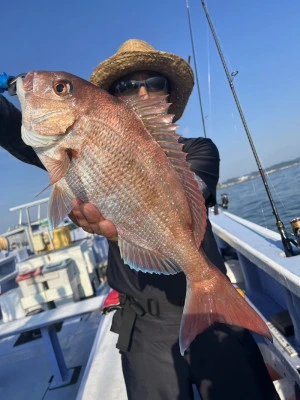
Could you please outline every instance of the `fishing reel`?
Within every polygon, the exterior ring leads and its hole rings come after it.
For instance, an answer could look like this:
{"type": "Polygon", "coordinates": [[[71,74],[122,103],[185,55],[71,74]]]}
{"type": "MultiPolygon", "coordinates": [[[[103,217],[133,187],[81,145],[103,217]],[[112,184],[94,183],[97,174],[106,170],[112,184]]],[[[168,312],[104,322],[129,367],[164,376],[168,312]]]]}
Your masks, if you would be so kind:
{"type": "Polygon", "coordinates": [[[298,247],[300,247],[300,218],[296,218],[290,221],[290,222],[295,240],[292,240],[293,243],[298,247]]]}
{"type": "Polygon", "coordinates": [[[229,199],[227,194],[221,194],[221,200],[222,202],[221,207],[224,209],[228,209],[228,207],[229,199]]]}
{"type": "Polygon", "coordinates": [[[229,199],[227,194],[221,194],[221,205],[220,203],[216,203],[214,207],[214,215],[218,215],[219,213],[218,207],[220,206],[221,207],[224,209],[227,209],[228,207],[229,199]]]}

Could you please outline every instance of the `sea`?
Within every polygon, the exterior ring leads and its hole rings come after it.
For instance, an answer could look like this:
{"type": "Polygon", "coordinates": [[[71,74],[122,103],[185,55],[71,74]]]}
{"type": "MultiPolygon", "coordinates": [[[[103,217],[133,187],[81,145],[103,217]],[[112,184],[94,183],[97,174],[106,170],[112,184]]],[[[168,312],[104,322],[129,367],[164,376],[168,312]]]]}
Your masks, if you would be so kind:
{"type": "MultiPolygon", "coordinates": [[[[248,220],[275,231],[278,231],[276,225],[276,220],[271,207],[264,184],[260,176],[252,180],[245,181],[217,191],[217,202],[221,204],[221,194],[227,194],[229,199],[228,207],[227,211],[248,220]]],[[[300,165],[298,164],[266,175],[267,182],[280,219],[283,223],[287,233],[292,233],[290,222],[293,219],[300,218],[300,165]]]]}

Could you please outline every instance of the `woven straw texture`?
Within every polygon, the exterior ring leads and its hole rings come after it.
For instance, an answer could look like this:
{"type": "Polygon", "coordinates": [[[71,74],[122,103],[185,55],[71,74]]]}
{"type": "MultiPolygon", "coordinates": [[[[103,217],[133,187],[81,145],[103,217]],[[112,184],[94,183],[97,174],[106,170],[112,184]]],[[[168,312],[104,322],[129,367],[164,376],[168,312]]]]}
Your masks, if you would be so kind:
{"type": "Polygon", "coordinates": [[[194,84],[194,79],[193,72],[189,64],[183,59],[171,53],[164,52],[155,50],[151,45],[144,41],[135,39],[132,39],[125,42],[119,49],[116,54],[99,64],[93,72],[90,78],[90,82],[107,91],[115,81],[128,74],[134,72],[147,70],[160,73],[168,79],[170,83],[170,98],[169,100],[172,104],[169,110],[169,114],[174,114],[174,121],[178,120],[181,116],[186,106],[194,84]]]}

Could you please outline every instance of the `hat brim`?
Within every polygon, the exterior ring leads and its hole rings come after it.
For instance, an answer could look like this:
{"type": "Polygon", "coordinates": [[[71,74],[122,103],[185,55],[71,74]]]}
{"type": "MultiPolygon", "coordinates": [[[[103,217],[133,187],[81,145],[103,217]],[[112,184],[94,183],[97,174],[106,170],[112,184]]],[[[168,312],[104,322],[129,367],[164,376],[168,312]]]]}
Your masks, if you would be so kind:
{"type": "Polygon", "coordinates": [[[194,78],[192,70],[189,64],[181,58],[171,53],[156,51],[129,51],[131,52],[118,53],[99,64],[93,72],[90,78],[90,82],[105,90],[109,90],[112,84],[123,76],[137,71],[148,70],[164,75],[170,81],[170,97],[169,101],[173,104],[170,106],[169,113],[174,115],[174,121],[178,120],[181,116],[184,110],[192,90],[194,83],[194,78]]]}

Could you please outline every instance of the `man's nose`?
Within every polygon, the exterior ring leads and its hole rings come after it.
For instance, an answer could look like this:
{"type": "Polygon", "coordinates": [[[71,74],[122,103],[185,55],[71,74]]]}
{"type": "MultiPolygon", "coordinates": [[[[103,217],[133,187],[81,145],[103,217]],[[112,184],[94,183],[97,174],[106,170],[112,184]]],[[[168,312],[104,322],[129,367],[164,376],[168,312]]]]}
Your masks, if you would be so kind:
{"type": "Polygon", "coordinates": [[[143,85],[141,86],[140,87],[138,93],[139,96],[142,96],[143,94],[144,98],[149,98],[149,95],[147,90],[145,86],[143,85]]]}

